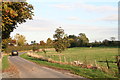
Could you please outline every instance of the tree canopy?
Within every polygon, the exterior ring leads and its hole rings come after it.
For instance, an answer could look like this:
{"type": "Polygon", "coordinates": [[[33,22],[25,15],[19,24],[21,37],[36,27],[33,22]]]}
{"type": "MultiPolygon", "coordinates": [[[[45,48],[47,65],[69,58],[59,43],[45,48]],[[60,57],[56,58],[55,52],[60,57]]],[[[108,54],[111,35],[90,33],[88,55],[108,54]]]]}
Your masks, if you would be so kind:
{"type": "Polygon", "coordinates": [[[46,44],[48,45],[46,46],[51,46],[51,48],[53,44],[53,40],[50,38],[48,38],[46,44]]]}
{"type": "Polygon", "coordinates": [[[10,38],[9,37],[11,32],[13,32],[14,28],[15,30],[17,26],[18,28],[18,24],[20,24],[26,22],[27,19],[31,20],[33,15],[34,15],[33,12],[33,6],[32,5],[27,3],[28,2],[3,2],[2,5],[2,25],[1,23],[2,27],[2,39],[10,38]]]}
{"type": "Polygon", "coordinates": [[[16,41],[17,46],[21,46],[25,45],[26,41],[25,36],[23,35],[17,34],[14,36],[16,41]]]}
{"type": "Polygon", "coordinates": [[[80,47],[87,46],[89,42],[89,40],[85,34],[84,33],[80,33],[78,36],[74,35],[69,35],[68,37],[71,45],[69,46],[72,47],[80,47]]]}
{"type": "Polygon", "coordinates": [[[63,51],[68,47],[70,46],[67,36],[65,36],[64,30],[60,27],[55,30],[55,34],[53,36],[55,40],[54,41],[54,47],[56,51],[61,53],[63,51]]]}

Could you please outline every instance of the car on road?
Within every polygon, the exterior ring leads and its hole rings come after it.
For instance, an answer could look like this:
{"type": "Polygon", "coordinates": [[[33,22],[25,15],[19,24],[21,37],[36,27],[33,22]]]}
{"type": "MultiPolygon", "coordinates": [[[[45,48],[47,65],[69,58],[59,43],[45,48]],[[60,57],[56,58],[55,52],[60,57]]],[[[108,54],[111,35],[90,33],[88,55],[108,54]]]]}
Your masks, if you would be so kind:
{"type": "Polygon", "coordinates": [[[18,51],[16,50],[12,50],[12,56],[18,56],[18,51]]]}

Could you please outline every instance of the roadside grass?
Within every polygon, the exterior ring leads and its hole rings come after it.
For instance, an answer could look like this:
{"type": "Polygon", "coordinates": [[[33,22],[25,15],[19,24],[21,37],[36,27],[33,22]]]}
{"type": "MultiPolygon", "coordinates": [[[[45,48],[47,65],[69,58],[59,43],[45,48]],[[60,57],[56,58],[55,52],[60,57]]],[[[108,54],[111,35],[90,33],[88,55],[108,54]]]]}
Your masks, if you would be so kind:
{"type": "Polygon", "coordinates": [[[4,55],[6,56],[3,56],[2,61],[2,70],[5,70],[9,68],[10,66],[10,64],[8,60],[8,55],[4,55]]]}
{"type": "Polygon", "coordinates": [[[77,66],[67,65],[60,64],[47,62],[48,61],[42,61],[38,59],[27,56],[27,52],[26,54],[23,54],[19,56],[30,61],[34,62],[43,66],[46,66],[54,68],[63,69],[69,71],[74,74],[76,74],[83,77],[90,78],[118,78],[112,75],[113,74],[108,74],[100,70],[91,69],[81,68],[77,66]]]}

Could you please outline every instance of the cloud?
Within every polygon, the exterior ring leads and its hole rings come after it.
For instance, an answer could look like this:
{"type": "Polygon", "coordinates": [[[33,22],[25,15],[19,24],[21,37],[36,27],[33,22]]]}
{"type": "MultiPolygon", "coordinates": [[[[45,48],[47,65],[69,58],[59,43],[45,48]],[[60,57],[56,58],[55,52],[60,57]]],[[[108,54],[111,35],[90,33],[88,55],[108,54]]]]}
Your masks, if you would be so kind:
{"type": "Polygon", "coordinates": [[[70,9],[74,8],[70,5],[64,4],[54,4],[56,5],[51,5],[54,7],[64,9],[70,9]]]}
{"type": "Polygon", "coordinates": [[[112,15],[105,17],[100,20],[104,21],[118,21],[118,15],[112,15]]]}
{"type": "MultiPolygon", "coordinates": [[[[34,0],[34,2],[38,2],[47,3],[51,2],[49,3],[54,2],[60,2],[58,3],[63,2],[116,2],[116,3],[120,0],[34,0]]],[[[29,2],[33,0],[27,0],[29,2]]]]}
{"type": "Polygon", "coordinates": [[[105,5],[99,6],[91,4],[81,3],[77,3],[75,4],[76,8],[82,8],[88,11],[97,12],[105,12],[112,11],[110,12],[114,11],[117,11],[119,9],[113,6],[105,5]]]}
{"type": "Polygon", "coordinates": [[[26,23],[22,24],[18,24],[19,28],[18,26],[16,30],[15,28],[15,31],[28,32],[39,32],[42,31],[40,32],[44,31],[48,31],[56,29],[56,27],[59,27],[60,25],[61,24],[55,21],[44,18],[40,17],[38,17],[37,16],[32,19],[34,20],[28,20],[26,23]]]}
{"type": "Polygon", "coordinates": [[[79,18],[77,17],[68,17],[67,20],[79,20],[79,18]]]}
{"type": "Polygon", "coordinates": [[[80,33],[85,33],[91,42],[92,41],[99,40],[97,41],[101,40],[104,40],[105,38],[109,38],[113,36],[117,38],[118,38],[118,28],[117,27],[105,26],[100,26],[86,25],[66,25],[65,30],[65,31],[69,36],[70,34],[73,35],[73,34],[78,35],[80,33]]]}
{"type": "Polygon", "coordinates": [[[108,25],[107,27],[106,25],[100,26],[99,25],[97,26],[91,24],[91,25],[84,24],[86,25],[78,24],[80,25],[71,24],[67,24],[65,25],[64,25],[66,30],[75,30],[73,31],[77,30],[81,30],[79,31],[86,30],[89,32],[89,31],[93,32],[94,31],[99,31],[97,30],[101,31],[106,30],[111,30],[109,31],[114,30],[118,30],[117,26],[115,26],[113,27],[108,25]]]}
{"type": "Polygon", "coordinates": [[[24,29],[26,31],[45,31],[50,29],[47,27],[48,28],[44,27],[35,27],[29,26],[25,26],[24,29]]]}
{"type": "Polygon", "coordinates": [[[55,4],[51,6],[58,8],[71,10],[69,9],[73,10],[71,9],[78,9],[76,8],[83,9],[88,11],[97,12],[109,12],[118,11],[118,8],[113,6],[107,5],[102,5],[100,6],[92,4],[84,3],[68,3],[64,4],[55,4]]]}
{"type": "MultiPolygon", "coordinates": [[[[51,37],[52,39],[55,29],[61,25],[56,23],[56,24],[53,25],[53,23],[50,24],[48,21],[44,21],[44,23],[41,23],[40,20],[38,21],[29,21],[24,24],[20,25],[20,27],[16,28],[18,29],[13,32],[11,36],[16,35],[14,34],[19,32],[21,34],[22,32],[24,36],[25,35],[27,38],[28,42],[32,41],[30,40],[35,40],[39,42],[41,40],[47,40],[47,38],[51,37]]],[[[109,37],[113,36],[117,37],[118,32],[116,31],[118,31],[117,27],[106,26],[102,26],[86,25],[88,24],[83,25],[81,24],[77,25],[73,24],[74,25],[70,24],[63,24],[61,27],[64,29],[66,34],[71,35],[73,34],[78,35],[80,33],[85,33],[88,37],[91,40],[89,41],[99,40],[103,40],[105,38],[111,38],[109,37]]]]}

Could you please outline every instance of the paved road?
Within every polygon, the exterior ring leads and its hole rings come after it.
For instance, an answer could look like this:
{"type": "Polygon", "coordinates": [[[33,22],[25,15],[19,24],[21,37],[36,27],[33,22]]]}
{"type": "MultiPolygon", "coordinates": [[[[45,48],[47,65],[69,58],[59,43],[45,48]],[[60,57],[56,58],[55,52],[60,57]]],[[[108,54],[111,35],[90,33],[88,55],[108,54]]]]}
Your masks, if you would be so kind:
{"type": "Polygon", "coordinates": [[[19,74],[20,78],[76,78],[74,77],[78,78],[80,77],[74,76],[72,75],[64,72],[64,73],[58,71],[45,67],[40,66],[32,62],[31,62],[19,57],[20,56],[10,56],[9,59],[10,62],[16,66],[19,71],[19,74]]]}

